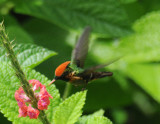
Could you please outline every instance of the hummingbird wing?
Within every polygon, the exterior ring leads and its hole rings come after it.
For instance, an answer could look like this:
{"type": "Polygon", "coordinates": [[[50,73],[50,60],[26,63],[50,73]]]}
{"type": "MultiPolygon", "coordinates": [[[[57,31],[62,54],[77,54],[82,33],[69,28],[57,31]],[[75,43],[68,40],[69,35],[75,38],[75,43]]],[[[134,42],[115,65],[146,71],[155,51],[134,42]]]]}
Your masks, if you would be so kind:
{"type": "Polygon", "coordinates": [[[92,72],[98,69],[103,68],[111,64],[120,59],[120,58],[121,57],[117,58],[104,64],[102,64],[95,66],[89,68],[84,71],[88,72],[92,72]]]}
{"type": "Polygon", "coordinates": [[[87,55],[88,51],[89,42],[89,38],[91,30],[91,29],[90,27],[86,27],[83,32],[79,38],[73,51],[72,52],[71,64],[74,64],[78,66],[76,67],[80,67],[83,68],[85,59],[87,55]]]}

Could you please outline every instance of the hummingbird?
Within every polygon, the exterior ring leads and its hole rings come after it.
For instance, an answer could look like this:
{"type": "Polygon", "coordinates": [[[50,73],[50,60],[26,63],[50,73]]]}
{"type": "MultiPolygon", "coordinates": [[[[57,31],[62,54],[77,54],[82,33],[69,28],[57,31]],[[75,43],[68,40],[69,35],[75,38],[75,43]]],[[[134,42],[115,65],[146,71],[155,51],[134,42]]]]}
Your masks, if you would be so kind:
{"type": "Polygon", "coordinates": [[[84,63],[88,52],[89,44],[89,40],[91,29],[89,26],[87,27],[86,27],[81,35],[78,40],[76,44],[74,50],[73,48],[72,54],[71,61],[67,61],[61,64],[56,68],[55,72],[55,76],[54,78],[49,85],[53,83],[54,81],[58,80],[62,80],[70,83],[76,86],[80,86],[81,85],[86,87],[88,83],[89,82],[93,80],[94,80],[105,77],[110,76],[114,75],[113,74],[112,72],[108,72],[104,71],[103,72],[97,71],[98,69],[103,68],[108,65],[109,65],[115,61],[117,60],[117,59],[104,64],[99,65],[95,66],[86,69],[82,68],[84,67],[84,63]]]}

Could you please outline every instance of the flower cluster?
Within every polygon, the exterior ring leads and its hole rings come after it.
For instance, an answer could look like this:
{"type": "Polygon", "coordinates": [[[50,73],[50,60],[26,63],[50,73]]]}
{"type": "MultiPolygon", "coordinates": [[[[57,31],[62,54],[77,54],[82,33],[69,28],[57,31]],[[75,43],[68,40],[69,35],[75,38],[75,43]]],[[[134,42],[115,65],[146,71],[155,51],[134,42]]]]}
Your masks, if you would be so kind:
{"type": "Polygon", "coordinates": [[[31,85],[34,92],[34,94],[36,97],[38,101],[37,105],[38,107],[38,109],[32,107],[31,101],[30,99],[25,93],[22,87],[19,88],[15,93],[15,98],[17,101],[19,108],[19,117],[26,117],[27,115],[31,118],[29,119],[37,119],[40,112],[38,111],[41,110],[47,109],[47,108],[50,103],[50,102],[49,98],[53,98],[47,91],[45,86],[41,84],[38,80],[32,79],[34,80],[29,80],[29,82],[31,85]],[[27,106],[28,105],[30,106],[27,106]]]}

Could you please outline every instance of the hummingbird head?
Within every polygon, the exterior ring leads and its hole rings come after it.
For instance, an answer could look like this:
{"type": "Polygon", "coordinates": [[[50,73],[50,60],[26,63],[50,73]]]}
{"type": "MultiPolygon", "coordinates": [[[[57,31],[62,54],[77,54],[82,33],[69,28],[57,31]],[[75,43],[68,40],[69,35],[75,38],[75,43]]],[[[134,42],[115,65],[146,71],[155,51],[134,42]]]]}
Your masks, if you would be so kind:
{"type": "Polygon", "coordinates": [[[58,66],[55,71],[55,78],[57,78],[61,76],[62,76],[62,75],[67,67],[70,63],[70,61],[67,61],[63,63],[58,66]]]}
{"type": "Polygon", "coordinates": [[[63,63],[58,66],[55,71],[55,76],[51,83],[49,85],[53,83],[55,81],[62,78],[63,75],[67,67],[70,63],[70,61],[67,61],[63,63]]]}

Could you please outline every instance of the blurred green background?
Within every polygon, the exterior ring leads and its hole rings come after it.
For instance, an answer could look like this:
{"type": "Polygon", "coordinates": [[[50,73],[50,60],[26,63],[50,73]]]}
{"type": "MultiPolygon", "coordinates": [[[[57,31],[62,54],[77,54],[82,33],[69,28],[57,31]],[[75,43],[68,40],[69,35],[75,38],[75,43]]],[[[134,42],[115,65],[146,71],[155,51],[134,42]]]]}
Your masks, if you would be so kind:
{"type": "MultiPolygon", "coordinates": [[[[60,64],[66,61],[70,60],[72,50],[77,38],[81,33],[84,27],[88,25],[92,27],[92,32],[89,52],[86,60],[85,67],[87,67],[107,62],[116,58],[121,55],[124,55],[121,59],[105,69],[113,72],[115,74],[112,77],[100,79],[92,82],[87,86],[88,91],[86,103],[84,109],[84,114],[89,114],[102,108],[105,110],[105,115],[109,118],[116,124],[140,124],[144,123],[149,124],[160,124],[160,64],[160,10],[160,0],[103,0],[54,0],[34,0],[30,1],[26,0],[0,0],[0,18],[5,22],[6,29],[9,34],[10,39],[15,39],[16,44],[25,43],[35,44],[52,50],[59,54],[47,60],[35,68],[38,71],[46,76],[50,79],[53,79],[55,68],[60,64]]],[[[61,81],[54,82],[62,95],[65,87],[65,82],[61,81]]],[[[0,113],[0,119],[1,123],[11,123],[0,113]]],[[[81,88],[72,87],[72,93],[74,93],[81,90],[81,88]]]]}

